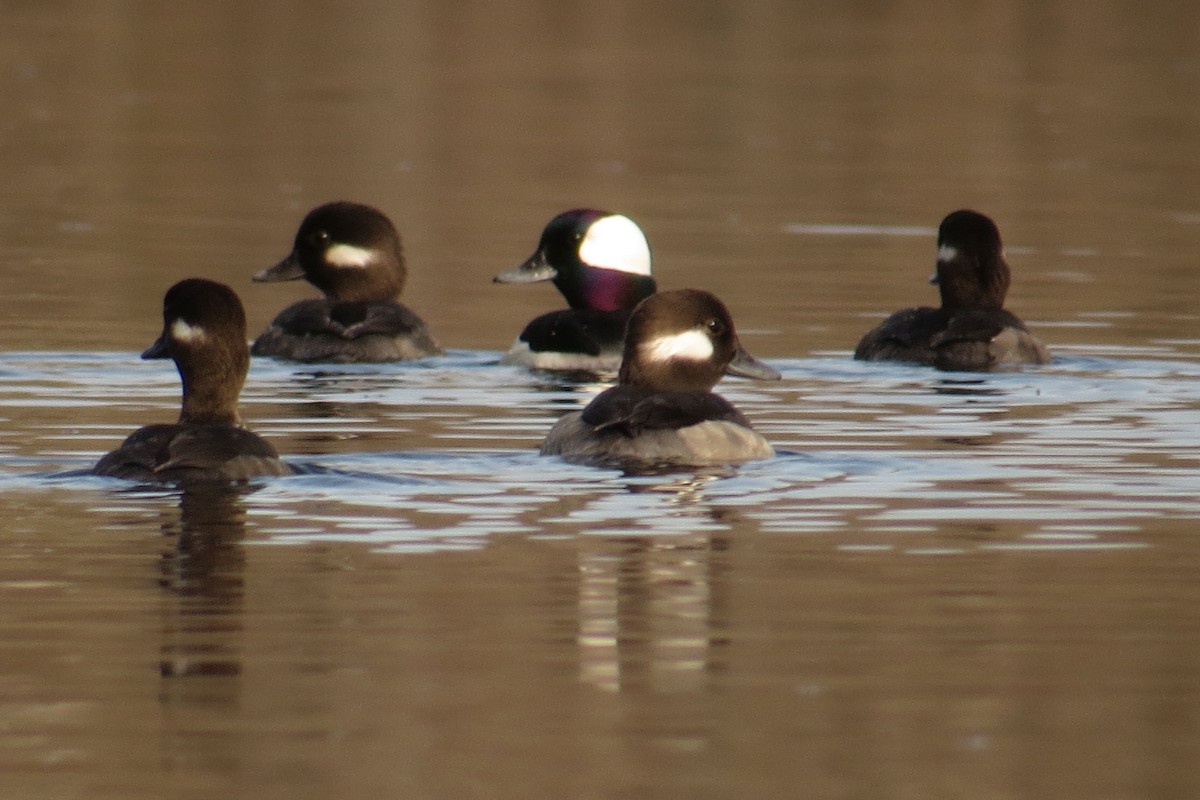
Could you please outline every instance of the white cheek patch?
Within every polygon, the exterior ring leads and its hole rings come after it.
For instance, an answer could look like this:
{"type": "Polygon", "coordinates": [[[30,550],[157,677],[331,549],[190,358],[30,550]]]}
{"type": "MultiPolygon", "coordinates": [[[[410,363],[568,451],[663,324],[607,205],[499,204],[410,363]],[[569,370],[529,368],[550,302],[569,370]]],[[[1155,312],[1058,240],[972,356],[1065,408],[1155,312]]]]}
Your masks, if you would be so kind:
{"type": "Polygon", "coordinates": [[[578,249],[579,259],[589,266],[611,269],[639,275],[651,275],[651,259],[649,247],[643,232],[633,221],[622,215],[611,215],[600,219],[590,226],[578,249]]]}
{"type": "Polygon", "coordinates": [[[342,268],[366,268],[376,260],[375,251],[345,244],[336,244],[331,246],[325,251],[324,260],[332,266],[342,268]]]}
{"type": "Polygon", "coordinates": [[[203,341],[207,335],[203,327],[190,325],[184,319],[177,319],[172,323],[171,330],[171,337],[178,342],[189,343],[194,343],[203,341]]]}
{"type": "Polygon", "coordinates": [[[663,362],[675,359],[701,361],[710,359],[714,352],[712,341],[705,333],[699,330],[690,330],[683,333],[657,337],[641,345],[643,355],[650,361],[663,362]]]}
{"type": "Polygon", "coordinates": [[[954,261],[958,256],[958,249],[949,245],[942,245],[938,248],[937,255],[937,261],[941,263],[948,263],[954,261]]]}

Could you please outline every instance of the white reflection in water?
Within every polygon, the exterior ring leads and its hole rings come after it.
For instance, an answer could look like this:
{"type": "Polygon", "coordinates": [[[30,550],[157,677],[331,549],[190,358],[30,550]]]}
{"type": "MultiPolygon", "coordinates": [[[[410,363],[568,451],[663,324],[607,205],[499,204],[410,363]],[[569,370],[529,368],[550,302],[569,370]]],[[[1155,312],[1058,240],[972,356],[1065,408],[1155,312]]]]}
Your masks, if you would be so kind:
{"type": "Polygon", "coordinates": [[[629,539],[620,555],[583,548],[580,553],[579,618],[580,677],[585,683],[610,691],[619,691],[628,671],[643,672],[652,689],[677,691],[697,689],[704,682],[712,636],[710,621],[709,540],[703,536],[692,535],[669,539],[629,539]],[[638,630],[629,630],[627,620],[638,619],[638,630]]]}
{"type": "MultiPolygon", "coordinates": [[[[899,365],[861,364],[837,357],[775,361],[785,378],[775,385],[726,380],[719,391],[740,406],[780,451],[778,458],[728,469],[636,475],[538,457],[535,446],[557,415],[586,403],[604,384],[584,384],[498,365],[496,354],[459,351],[418,365],[317,369],[256,361],[242,404],[249,422],[310,474],[267,482],[247,503],[265,542],[341,541],[393,552],[478,546],[494,535],[683,537],[750,529],[775,534],[836,534],[838,546],[862,552],[911,534],[923,548],[945,528],[976,530],[976,544],[956,541],[954,549],[995,548],[999,535],[1007,546],[1076,547],[1139,543],[1140,520],[1200,517],[1196,486],[1200,448],[1200,365],[1188,360],[1066,355],[1047,368],[986,375],[951,375],[899,365]],[[1096,534],[1091,541],[1029,539],[1062,532],[1096,534]]],[[[13,422],[0,435],[3,478],[36,487],[30,472],[81,468],[140,423],[173,419],[179,396],[174,371],[120,354],[18,354],[0,356],[0,404],[13,422]]]]}
{"type": "MultiPolygon", "coordinates": [[[[239,525],[236,548],[331,543],[397,556],[481,548],[500,535],[576,542],[578,571],[576,640],[579,676],[589,686],[616,693],[634,685],[664,692],[703,689],[723,633],[717,584],[730,539],[757,535],[793,537],[848,558],[958,559],[972,553],[1087,554],[1152,547],[1147,522],[1200,519],[1200,365],[1184,360],[1151,360],[1144,349],[1128,359],[1092,352],[1069,355],[1042,369],[983,375],[950,375],[898,365],[864,365],[836,356],[775,362],[785,376],[777,385],[727,381],[720,388],[779,447],[778,457],[733,468],[630,473],[539,457],[535,446],[557,415],[586,403],[602,387],[500,366],[494,354],[460,353],[405,368],[349,367],[320,370],[257,362],[242,403],[251,426],[270,438],[305,474],[264,481],[237,499],[239,525]]],[[[117,354],[0,355],[0,405],[12,421],[0,434],[0,483],[19,492],[67,486],[95,494],[94,509],[120,520],[155,515],[171,489],[134,492],[116,482],[73,475],[138,424],[173,418],[179,398],[176,376],[117,354]]],[[[235,657],[193,657],[191,641],[172,630],[162,664],[173,673],[234,668],[235,657]]]]}

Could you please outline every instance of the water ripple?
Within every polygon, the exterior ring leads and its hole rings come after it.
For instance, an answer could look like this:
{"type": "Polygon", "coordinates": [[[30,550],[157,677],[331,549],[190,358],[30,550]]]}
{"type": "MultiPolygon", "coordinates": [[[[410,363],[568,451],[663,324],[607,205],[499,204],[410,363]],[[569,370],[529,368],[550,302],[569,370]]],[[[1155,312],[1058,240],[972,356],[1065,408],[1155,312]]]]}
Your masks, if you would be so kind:
{"type": "MultiPolygon", "coordinates": [[[[481,546],[496,535],[642,537],[737,531],[821,537],[841,552],[944,556],[973,551],[1071,552],[1147,546],[1144,531],[1152,519],[1200,517],[1200,364],[1182,358],[1078,348],[1043,369],[980,375],[949,375],[926,369],[852,362],[843,353],[774,362],[785,378],[774,385],[729,380],[720,387],[780,449],[778,458],[727,469],[672,470],[640,475],[538,457],[535,445],[559,413],[580,407],[604,387],[500,365],[496,353],[460,351],[416,365],[308,367],[255,361],[242,403],[249,422],[307,474],[260,482],[245,500],[258,543],[344,542],[397,553],[481,546]]],[[[0,411],[8,422],[0,434],[0,485],[10,492],[79,491],[96,512],[127,514],[174,497],[174,489],[137,490],[80,472],[140,423],[172,419],[178,400],[178,380],[170,366],[110,353],[17,353],[0,356],[0,411]]]]}

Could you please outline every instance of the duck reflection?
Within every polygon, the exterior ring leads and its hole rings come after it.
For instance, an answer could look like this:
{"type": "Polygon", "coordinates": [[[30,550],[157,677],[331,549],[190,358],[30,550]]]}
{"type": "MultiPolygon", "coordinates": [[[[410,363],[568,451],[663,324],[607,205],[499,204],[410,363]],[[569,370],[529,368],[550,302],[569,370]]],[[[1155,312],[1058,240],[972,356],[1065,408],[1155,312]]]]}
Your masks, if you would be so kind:
{"type": "Polygon", "coordinates": [[[1003,397],[1007,394],[1005,390],[983,378],[976,379],[972,378],[958,378],[954,379],[940,379],[932,386],[934,394],[952,396],[983,397],[1003,397]]]}
{"type": "Polygon", "coordinates": [[[683,473],[672,471],[627,473],[629,493],[669,494],[671,514],[681,522],[679,535],[607,537],[593,541],[583,537],[579,563],[579,625],[580,677],[584,683],[612,692],[636,687],[660,691],[695,691],[705,688],[710,678],[712,649],[719,644],[721,581],[730,540],[724,532],[733,518],[730,511],[710,504],[703,489],[725,474],[726,470],[683,473]]]}
{"type": "Polygon", "coordinates": [[[380,431],[370,423],[387,418],[392,406],[383,399],[405,378],[401,372],[379,371],[368,373],[352,370],[322,369],[295,373],[277,393],[277,399],[287,400],[286,416],[290,425],[300,425],[292,438],[304,451],[314,455],[337,454],[344,452],[347,439],[362,442],[387,438],[392,433],[380,431]]]}
{"type": "Polygon", "coordinates": [[[534,371],[539,380],[530,384],[528,388],[535,394],[553,395],[547,404],[554,410],[564,413],[583,409],[598,395],[615,383],[616,375],[612,373],[577,372],[557,373],[534,371]]]}
{"type": "Polygon", "coordinates": [[[982,378],[950,378],[938,380],[932,387],[933,393],[944,399],[942,408],[943,412],[953,412],[963,425],[973,421],[984,427],[977,430],[970,430],[955,434],[944,434],[936,437],[936,442],[953,447],[975,447],[994,446],[1001,443],[1012,434],[1004,428],[1005,422],[1013,418],[1015,412],[1022,413],[1010,400],[1010,391],[982,378]]]}
{"type": "Polygon", "coordinates": [[[253,487],[219,484],[199,484],[181,488],[178,518],[163,523],[162,528],[166,544],[160,564],[160,584],[174,599],[164,619],[163,645],[160,664],[163,677],[184,677],[241,674],[241,647],[237,639],[241,629],[245,558],[243,547],[245,515],[241,497],[253,487]]]}

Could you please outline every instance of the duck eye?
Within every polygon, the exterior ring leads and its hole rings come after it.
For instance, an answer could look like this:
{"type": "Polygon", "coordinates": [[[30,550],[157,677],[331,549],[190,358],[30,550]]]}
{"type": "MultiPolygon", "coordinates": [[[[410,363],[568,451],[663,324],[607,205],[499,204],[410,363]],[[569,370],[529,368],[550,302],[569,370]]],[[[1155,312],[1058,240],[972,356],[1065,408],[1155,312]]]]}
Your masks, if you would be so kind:
{"type": "Polygon", "coordinates": [[[314,231],[310,236],[310,244],[315,247],[324,247],[329,244],[330,239],[329,234],[323,230],[314,231]]]}
{"type": "Polygon", "coordinates": [[[708,330],[713,334],[718,336],[724,334],[726,327],[722,320],[714,318],[707,321],[705,324],[708,330]]]}

